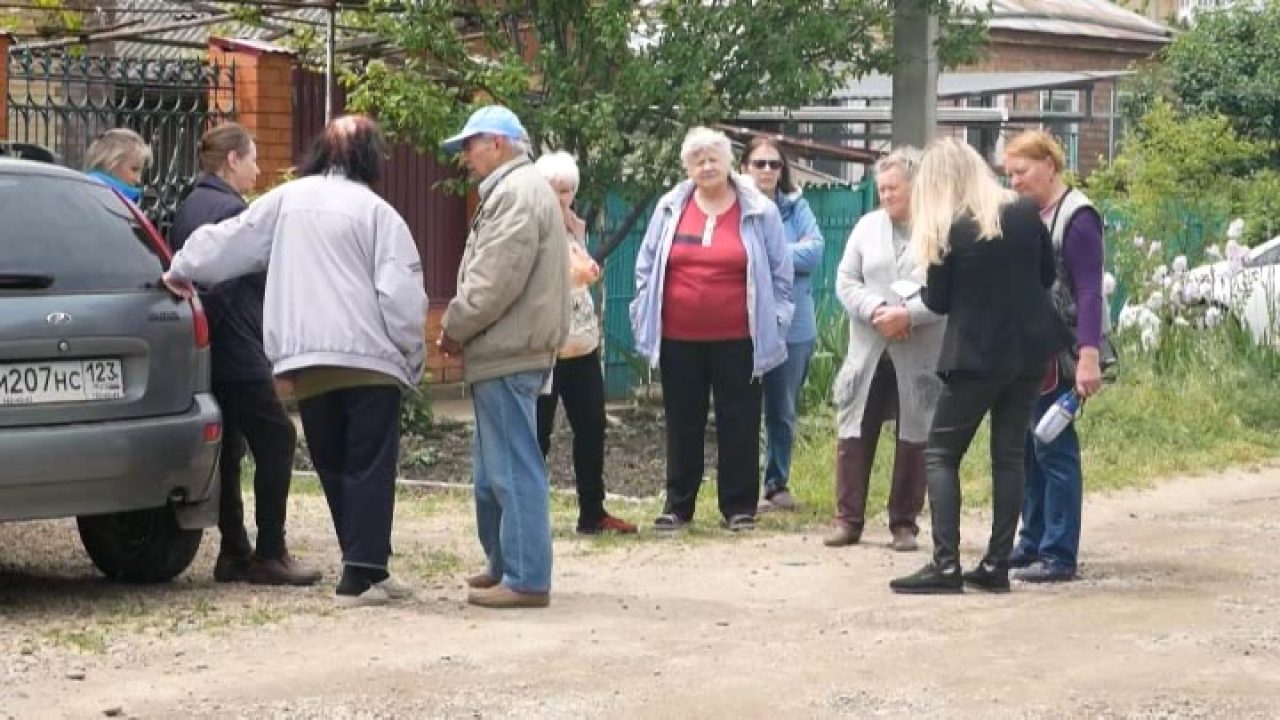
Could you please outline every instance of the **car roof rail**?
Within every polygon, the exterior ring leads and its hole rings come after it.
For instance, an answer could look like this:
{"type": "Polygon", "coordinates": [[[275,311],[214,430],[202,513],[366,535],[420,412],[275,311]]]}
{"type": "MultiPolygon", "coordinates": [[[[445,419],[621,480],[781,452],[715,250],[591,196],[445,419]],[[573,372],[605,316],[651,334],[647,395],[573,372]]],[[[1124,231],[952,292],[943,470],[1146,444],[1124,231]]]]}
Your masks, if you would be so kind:
{"type": "Polygon", "coordinates": [[[0,141],[0,155],[14,158],[61,165],[59,156],[51,150],[39,144],[4,141],[0,141]]]}

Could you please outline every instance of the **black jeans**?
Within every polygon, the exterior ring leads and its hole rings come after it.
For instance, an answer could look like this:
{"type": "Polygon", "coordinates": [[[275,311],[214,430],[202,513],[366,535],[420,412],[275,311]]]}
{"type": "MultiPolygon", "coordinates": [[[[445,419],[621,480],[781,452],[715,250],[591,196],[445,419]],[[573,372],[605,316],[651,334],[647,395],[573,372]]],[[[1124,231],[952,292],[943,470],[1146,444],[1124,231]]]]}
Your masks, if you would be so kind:
{"type": "Polygon", "coordinates": [[[760,436],[763,385],[759,379],[753,380],[753,348],[750,340],[700,342],[663,339],[660,353],[660,365],[667,440],[667,465],[665,513],[673,514],[686,521],[692,520],[704,470],[704,444],[710,394],[714,396],[718,458],[717,477],[719,508],[725,519],[738,515],[755,516],[759,492],[760,436]]]}
{"type": "Polygon", "coordinates": [[[551,394],[539,396],[537,403],[537,429],[539,445],[545,459],[549,451],[558,402],[562,402],[573,433],[573,462],[579,510],[578,524],[579,528],[594,528],[603,519],[605,494],[603,478],[606,423],[604,382],[598,350],[584,356],[558,360],[554,368],[551,394]]]}
{"type": "Polygon", "coordinates": [[[390,542],[395,498],[395,482],[398,465],[400,390],[397,386],[371,386],[338,390],[300,401],[299,407],[312,460],[321,480],[345,564],[385,569],[391,552],[390,542]]]}
{"type": "Polygon", "coordinates": [[[271,381],[258,381],[215,383],[212,389],[223,415],[224,436],[220,456],[220,517],[221,551],[226,554],[245,555],[254,550],[249,540],[244,520],[244,508],[240,481],[242,460],[247,449],[252,452],[256,467],[254,479],[255,519],[258,531],[256,553],[262,558],[277,559],[285,553],[285,523],[296,441],[296,429],[280,401],[271,381]]]}
{"type": "Polygon", "coordinates": [[[926,450],[926,468],[934,544],[934,561],[940,568],[959,564],[961,501],[959,467],[977,429],[988,410],[991,414],[990,445],[992,476],[992,529],[985,560],[992,565],[1005,566],[1013,543],[1021,508],[1025,481],[1024,456],[1026,431],[1044,372],[1038,371],[1033,374],[997,379],[980,378],[953,373],[947,380],[936,409],[926,450]]]}

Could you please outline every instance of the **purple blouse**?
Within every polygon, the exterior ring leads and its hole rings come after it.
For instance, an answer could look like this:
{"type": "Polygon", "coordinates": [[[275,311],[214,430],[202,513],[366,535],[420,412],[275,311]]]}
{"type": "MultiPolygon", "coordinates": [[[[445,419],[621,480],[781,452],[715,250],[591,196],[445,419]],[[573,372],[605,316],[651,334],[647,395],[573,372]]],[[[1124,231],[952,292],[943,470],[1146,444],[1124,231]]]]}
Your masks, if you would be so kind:
{"type": "Polygon", "coordinates": [[[1073,215],[1064,233],[1062,250],[1064,262],[1074,283],[1074,297],[1077,308],[1077,336],[1079,346],[1099,347],[1102,335],[1103,299],[1102,289],[1104,250],[1102,221],[1098,213],[1088,208],[1073,215]]]}

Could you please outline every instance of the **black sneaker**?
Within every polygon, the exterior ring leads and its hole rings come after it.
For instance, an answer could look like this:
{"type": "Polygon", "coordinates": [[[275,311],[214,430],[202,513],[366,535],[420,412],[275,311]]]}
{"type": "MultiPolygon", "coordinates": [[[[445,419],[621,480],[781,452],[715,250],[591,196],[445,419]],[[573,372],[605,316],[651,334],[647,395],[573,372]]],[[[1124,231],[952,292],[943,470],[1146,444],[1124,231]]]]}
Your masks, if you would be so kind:
{"type": "Polygon", "coordinates": [[[1034,551],[1026,551],[1021,546],[1017,546],[1010,554],[1007,565],[1011,569],[1019,569],[1028,567],[1039,559],[1037,555],[1034,551]]]}
{"type": "Polygon", "coordinates": [[[1009,570],[984,560],[975,568],[962,574],[964,584],[984,591],[996,593],[1010,592],[1009,570]]]}
{"type": "Polygon", "coordinates": [[[910,575],[895,579],[890,582],[890,587],[893,592],[904,594],[958,594],[963,592],[963,580],[959,565],[952,565],[941,568],[931,562],[920,570],[910,575]]]}

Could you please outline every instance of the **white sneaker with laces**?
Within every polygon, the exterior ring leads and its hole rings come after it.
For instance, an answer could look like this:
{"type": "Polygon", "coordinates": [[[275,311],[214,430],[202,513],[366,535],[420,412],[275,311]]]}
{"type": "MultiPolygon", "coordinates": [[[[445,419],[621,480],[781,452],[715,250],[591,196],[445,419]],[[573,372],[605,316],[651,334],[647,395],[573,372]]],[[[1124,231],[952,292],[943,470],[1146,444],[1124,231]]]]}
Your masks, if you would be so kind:
{"type": "Polygon", "coordinates": [[[379,584],[374,584],[358,595],[344,595],[340,594],[335,596],[335,601],[338,606],[348,608],[380,606],[388,604],[393,597],[379,584]]]}
{"type": "Polygon", "coordinates": [[[399,600],[412,598],[414,594],[414,590],[412,586],[402,582],[391,576],[386,579],[373,584],[373,588],[379,588],[392,600],[399,600]]]}

